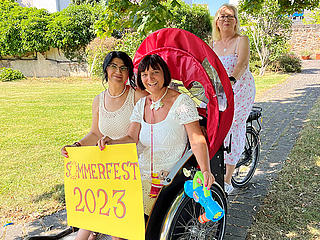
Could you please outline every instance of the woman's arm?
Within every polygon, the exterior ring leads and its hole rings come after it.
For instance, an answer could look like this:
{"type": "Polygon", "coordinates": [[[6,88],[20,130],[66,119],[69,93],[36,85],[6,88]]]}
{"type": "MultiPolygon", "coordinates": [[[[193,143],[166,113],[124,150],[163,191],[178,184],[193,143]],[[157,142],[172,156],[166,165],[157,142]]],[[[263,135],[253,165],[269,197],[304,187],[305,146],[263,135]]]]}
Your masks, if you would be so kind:
{"type": "MultiPolygon", "coordinates": [[[[86,146],[95,145],[99,139],[100,138],[103,136],[99,130],[98,126],[99,116],[99,95],[94,98],[92,106],[92,123],[90,132],[78,142],[81,146],[86,146]]],[[[65,146],[61,148],[61,153],[64,157],[68,157],[68,153],[65,148],[66,147],[75,146],[79,146],[74,144],[72,145],[65,145],[65,146]]]]}
{"type": "Polygon", "coordinates": [[[215,180],[210,168],[210,160],[206,140],[201,130],[199,123],[199,121],[195,121],[184,125],[187,132],[192,151],[194,154],[202,172],[204,176],[204,185],[209,189],[214,182],[215,180]]]}
{"type": "Polygon", "coordinates": [[[127,135],[119,139],[111,139],[110,137],[106,136],[99,139],[98,144],[98,145],[101,151],[102,150],[105,148],[105,145],[121,144],[128,143],[138,143],[140,130],[141,128],[141,124],[136,122],[131,122],[128,130],[127,135]]]}
{"type": "Polygon", "coordinates": [[[237,80],[241,79],[240,78],[244,73],[247,68],[249,61],[250,53],[249,40],[247,36],[240,36],[239,44],[238,49],[238,53],[237,51],[238,56],[238,60],[233,72],[231,75],[232,76],[237,80]]]}

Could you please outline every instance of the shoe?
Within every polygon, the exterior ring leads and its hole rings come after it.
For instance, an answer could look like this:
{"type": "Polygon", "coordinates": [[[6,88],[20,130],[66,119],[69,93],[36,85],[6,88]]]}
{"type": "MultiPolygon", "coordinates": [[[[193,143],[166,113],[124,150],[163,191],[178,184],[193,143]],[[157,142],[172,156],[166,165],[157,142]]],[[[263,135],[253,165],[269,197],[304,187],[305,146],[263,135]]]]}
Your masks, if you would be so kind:
{"type": "Polygon", "coordinates": [[[225,182],[224,182],[224,188],[225,192],[229,195],[234,189],[235,188],[231,185],[233,184],[229,184],[225,182]]]}

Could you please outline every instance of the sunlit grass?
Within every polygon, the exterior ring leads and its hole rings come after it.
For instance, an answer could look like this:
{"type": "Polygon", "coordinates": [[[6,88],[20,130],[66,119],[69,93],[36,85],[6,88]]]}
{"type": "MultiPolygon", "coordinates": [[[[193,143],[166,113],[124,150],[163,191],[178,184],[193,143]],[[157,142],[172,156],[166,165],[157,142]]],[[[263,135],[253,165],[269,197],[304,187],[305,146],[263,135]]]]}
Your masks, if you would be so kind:
{"type": "MultiPolygon", "coordinates": [[[[63,174],[63,159],[60,153],[60,148],[64,145],[77,141],[89,131],[91,124],[91,106],[94,96],[101,92],[103,88],[100,79],[91,80],[86,78],[48,78],[44,79],[30,79],[13,82],[0,82],[0,223],[11,221],[16,222],[30,220],[41,216],[50,214],[64,207],[63,174]]],[[[257,92],[261,92],[260,83],[264,89],[275,84],[277,77],[282,81],[285,75],[279,75],[270,77],[256,78],[257,92]]]]}
{"type": "Polygon", "coordinates": [[[277,179],[273,184],[257,216],[255,224],[250,229],[250,239],[320,239],[320,190],[319,186],[320,178],[320,132],[319,128],[320,124],[320,100],[317,101],[309,115],[301,134],[297,141],[277,179]]]}
{"type": "Polygon", "coordinates": [[[263,95],[264,92],[273,87],[284,82],[290,75],[286,74],[278,74],[272,73],[268,73],[263,76],[258,76],[256,75],[254,76],[256,88],[256,96],[258,97],[262,95],[263,95]]]}
{"type": "Polygon", "coordinates": [[[91,106],[94,96],[103,90],[100,82],[95,80],[67,78],[68,79],[31,79],[14,82],[0,83],[0,201],[0,211],[1,221],[11,221],[25,220],[56,211],[64,206],[63,185],[63,160],[59,150],[63,145],[79,140],[91,127],[91,106]]]}

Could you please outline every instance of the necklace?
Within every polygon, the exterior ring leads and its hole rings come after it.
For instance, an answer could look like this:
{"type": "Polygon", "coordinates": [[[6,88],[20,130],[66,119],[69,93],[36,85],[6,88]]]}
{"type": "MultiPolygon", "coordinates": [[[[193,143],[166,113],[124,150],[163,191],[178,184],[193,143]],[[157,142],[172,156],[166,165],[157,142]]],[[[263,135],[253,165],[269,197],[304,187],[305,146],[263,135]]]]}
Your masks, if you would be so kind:
{"type": "Polygon", "coordinates": [[[226,52],[227,48],[224,48],[223,51],[226,52]]]}
{"type": "Polygon", "coordinates": [[[161,100],[164,98],[168,91],[168,87],[165,92],[159,100],[155,101],[155,102],[151,100],[152,102],[150,106],[151,111],[152,110],[154,109],[156,112],[159,108],[163,107],[164,104],[163,103],[161,100]]]}
{"type": "Polygon", "coordinates": [[[108,87],[107,91],[107,95],[111,98],[116,98],[120,97],[124,94],[126,90],[126,85],[123,90],[119,95],[113,96],[110,94],[109,89],[108,87]]]}

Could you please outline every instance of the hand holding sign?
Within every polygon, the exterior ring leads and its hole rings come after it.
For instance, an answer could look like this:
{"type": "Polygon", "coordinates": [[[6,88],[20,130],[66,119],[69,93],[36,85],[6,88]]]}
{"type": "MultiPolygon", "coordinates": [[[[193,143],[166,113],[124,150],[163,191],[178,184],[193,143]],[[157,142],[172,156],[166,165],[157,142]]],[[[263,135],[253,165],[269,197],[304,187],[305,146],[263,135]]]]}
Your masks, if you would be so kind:
{"type": "Polygon", "coordinates": [[[108,146],[101,152],[98,147],[67,148],[70,157],[65,159],[65,191],[68,225],[77,227],[128,239],[144,239],[144,219],[141,180],[135,144],[120,144],[108,146]]]}

